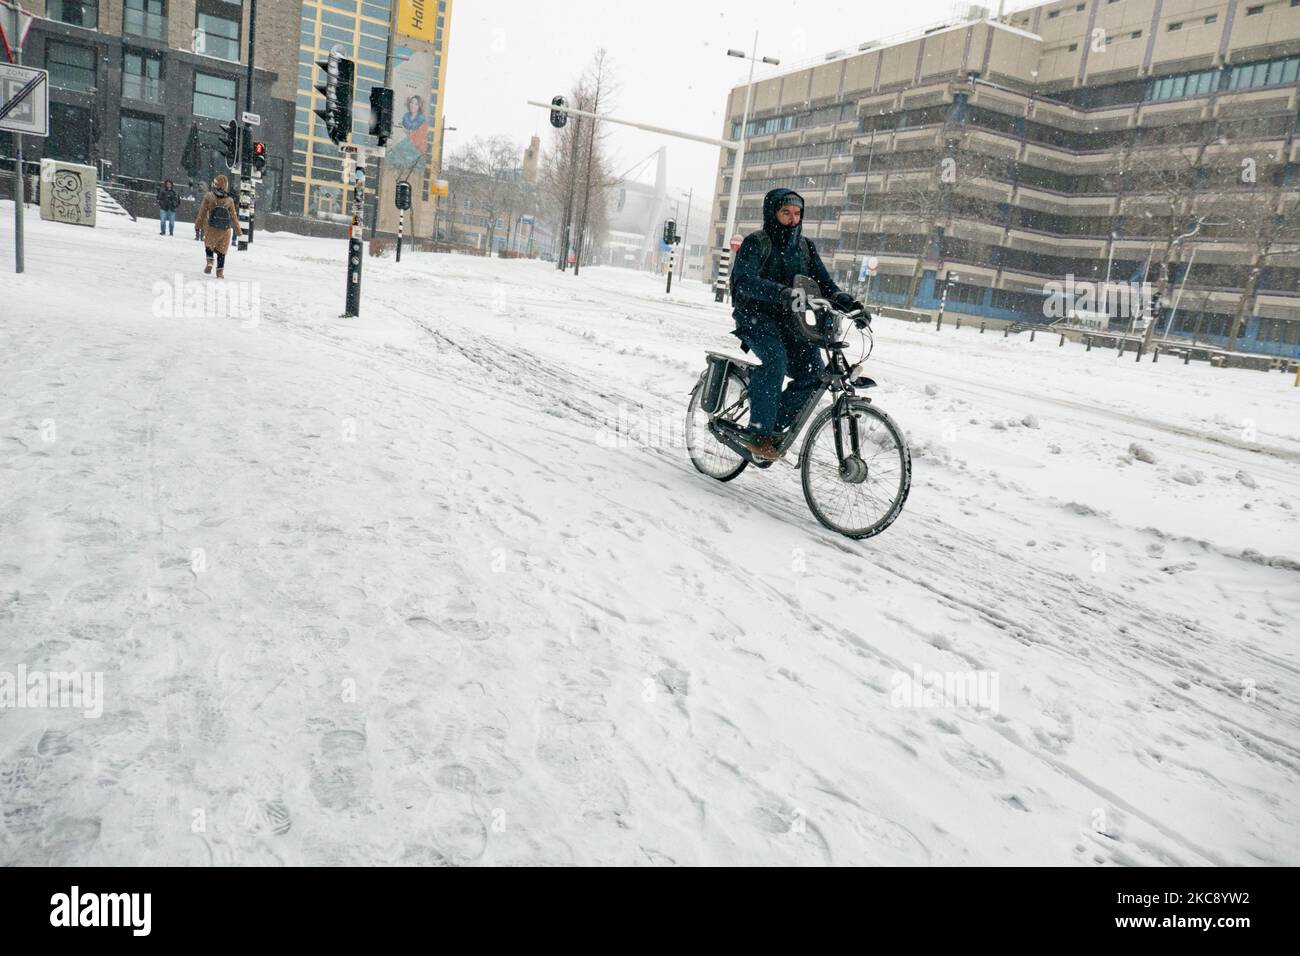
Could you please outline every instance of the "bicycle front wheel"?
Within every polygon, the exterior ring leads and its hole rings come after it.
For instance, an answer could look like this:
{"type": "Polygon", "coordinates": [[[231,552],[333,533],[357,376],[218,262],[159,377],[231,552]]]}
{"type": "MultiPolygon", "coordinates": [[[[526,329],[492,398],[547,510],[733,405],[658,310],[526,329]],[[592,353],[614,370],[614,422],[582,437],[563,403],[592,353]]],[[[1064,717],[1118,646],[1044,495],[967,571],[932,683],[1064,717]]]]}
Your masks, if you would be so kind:
{"type": "Polygon", "coordinates": [[[801,454],[802,485],[809,508],[822,525],[845,536],[858,539],[871,537],[887,529],[901,511],[910,489],[911,471],[910,451],[900,430],[886,414],[861,398],[835,403],[817,415],[809,428],[801,454]]]}

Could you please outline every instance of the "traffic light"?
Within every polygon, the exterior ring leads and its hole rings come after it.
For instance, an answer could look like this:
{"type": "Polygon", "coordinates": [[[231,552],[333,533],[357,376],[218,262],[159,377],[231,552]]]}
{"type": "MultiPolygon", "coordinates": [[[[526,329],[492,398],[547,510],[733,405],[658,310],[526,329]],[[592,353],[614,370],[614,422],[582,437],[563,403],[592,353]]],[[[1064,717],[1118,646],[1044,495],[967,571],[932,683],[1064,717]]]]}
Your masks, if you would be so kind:
{"type": "Polygon", "coordinates": [[[342,48],[336,45],[331,49],[327,61],[318,61],[317,65],[325,72],[324,82],[315,88],[326,98],[325,108],[314,110],[324,121],[329,138],[337,145],[345,141],[352,131],[352,107],[354,91],[355,63],[342,55],[342,48]]]}
{"type": "Polygon", "coordinates": [[[674,219],[669,219],[665,221],[663,232],[663,242],[667,245],[673,245],[678,241],[678,237],[676,233],[676,224],[674,219]]]}
{"type": "Polygon", "coordinates": [[[231,120],[221,128],[222,151],[227,168],[234,169],[239,158],[239,127],[235,120],[231,120]]]}
{"type": "Polygon", "coordinates": [[[266,151],[265,144],[261,142],[254,142],[252,149],[252,169],[256,174],[261,175],[265,170],[267,163],[266,151]]]}
{"type": "Polygon", "coordinates": [[[401,181],[396,184],[395,203],[396,207],[400,210],[407,210],[411,208],[411,188],[409,182],[401,181]]]}
{"type": "MultiPolygon", "coordinates": [[[[568,114],[560,109],[552,109],[550,112],[550,122],[553,127],[557,128],[562,128],[567,124],[568,114]]],[[[566,99],[562,96],[556,95],[552,100],[552,106],[562,108],[567,105],[566,99]]]]}
{"type": "Polygon", "coordinates": [[[393,111],[394,93],[392,89],[381,87],[372,87],[370,94],[371,122],[370,129],[370,135],[376,137],[379,146],[385,146],[391,134],[393,118],[393,111]]]}

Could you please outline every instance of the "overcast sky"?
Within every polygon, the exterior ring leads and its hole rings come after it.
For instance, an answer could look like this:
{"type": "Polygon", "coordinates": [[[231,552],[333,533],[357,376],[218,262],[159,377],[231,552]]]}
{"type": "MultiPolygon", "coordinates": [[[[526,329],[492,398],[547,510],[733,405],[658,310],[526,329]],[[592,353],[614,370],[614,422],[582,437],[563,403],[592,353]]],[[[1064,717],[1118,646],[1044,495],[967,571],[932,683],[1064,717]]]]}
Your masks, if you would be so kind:
{"type": "MultiPolygon", "coordinates": [[[[756,66],[756,80],[838,49],[853,49],[866,40],[884,38],[950,17],[957,5],[950,0],[859,0],[854,4],[823,0],[751,0],[723,5],[707,0],[669,0],[640,7],[613,0],[494,0],[491,4],[460,0],[453,7],[445,103],[447,123],[458,130],[447,134],[447,155],[474,136],[504,134],[524,145],[536,133],[549,149],[551,128],[545,111],[526,105],[526,99],[545,100],[568,90],[597,47],[605,47],[618,85],[609,112],[618,117],[709,136],[720,136],[726,92],[747,79],[748,62],[725,56],[727,48],[752,49],[755,31],[759,34],[758,54],[781,58],[782,67],[756,66]]],[[[695,188],[694,208],[702,214],[711,199],[719,148],[611,125],[610,145],[620,173],[664,144],[668,146],[669,188],[674,191],[695,188]]],[[[1019,0],[1007,4],[1007,10],[1030,5],[1019,0]]]]}

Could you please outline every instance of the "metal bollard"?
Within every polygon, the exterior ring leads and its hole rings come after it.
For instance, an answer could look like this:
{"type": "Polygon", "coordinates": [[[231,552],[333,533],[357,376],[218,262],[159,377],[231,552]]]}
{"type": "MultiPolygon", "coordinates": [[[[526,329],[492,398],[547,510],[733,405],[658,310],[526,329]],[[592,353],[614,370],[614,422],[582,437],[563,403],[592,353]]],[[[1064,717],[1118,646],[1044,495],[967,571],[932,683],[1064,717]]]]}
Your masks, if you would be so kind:
{"type": "Polygon", "coordinates": [[[1152,362],[1154,364],[1158,362],[1158,358],[1160,353],[1159,346],[1153,347],[1152,362]]]}
{"type": "Polygon", "coordinates": [[[1190,362],[1190,348],[1184,352],[1184,365],[1188,365],[1190,362]]]}
{"type": "Polygon", "coordinates": [[[1061,333],[1060,337],[1060,341],[1058,343],[1058,347],[1062,347],[1064,345],[1065,339],[1064,333],[1061,333]]]}
{"type": "Polygon", "coordinates": [[[1007,338],[1009,335],[1009,326],[1005,326],[1004,329],[1004,338],[1007,338]]]}
{"type": "Polygon", "coordinates": [[[1086,347],[1085,352],[1090,352],[1093,345],[1093,341],[1090,335],[1085,338],[1086,347]]]}
{"type": "Polygon", "coordinates": [[[1033,342],[1035,339],[1036,330],[1035,329],[1031,329],[1030,341],[1033,342]]]}
{"type": "Polygon", "coordinates": [[[954,330],[959,330],[961,326],[961,317],[959,313],[954,324],[954,330]]]}
{"type": "Polygon", "coordinates": [[[980,334],[983,334],[985,330],[985,323],[981,321],[980,328],[980,334]]]}
{"type": "Polygon", "coordinates": [[[1143,346],[1141,342],[1139,342],[1137,348],[1135,356],[1135,362],[1140,362],[1143,352],[1143,346]]]}

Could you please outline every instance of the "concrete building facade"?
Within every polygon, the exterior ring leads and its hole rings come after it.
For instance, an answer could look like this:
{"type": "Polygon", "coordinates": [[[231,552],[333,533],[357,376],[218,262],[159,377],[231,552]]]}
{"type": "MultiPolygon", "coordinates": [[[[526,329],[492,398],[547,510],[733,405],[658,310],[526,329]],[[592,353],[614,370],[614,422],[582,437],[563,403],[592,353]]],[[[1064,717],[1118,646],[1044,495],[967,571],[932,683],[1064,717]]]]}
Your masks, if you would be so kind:
{"type": "MultiPolygon", "coordinates": [[[[189,177],[180,164],[192,125],[200,132],[199,186],[226,169],[220,155],[218,127],[244,112],[249,4],[240,0],[21,0],[23,10],[35,18],[23,48],[23,64],[50,70],[51,136],[24,138],[25,159],[56,158],[97,165],[103,177],[150,194],[168,177],[183,187],[189,177]]],[[[275,212],[282,207],[292,128],[297,4],[264,3],[259,7],[253,108],[263,119],[254,136],[267,145],[268,170],[259,194],[259,209],[275,212]]],[[[12,156],[12,139],[0,132],[0,154],[12,156]]]]}
{"type": "MultiPolygon", "coordinates": [[[[1058,0],[993,20],[984,11],[890,42],[867,42],[855,51],[830,53],[822,62],[754,82],[737,232],[759,228],[762,193],[776,185],[796,187],[806,199],[805,229],[837,276],[847,281],[867,254],[881,260],[873,300],[933,308],[950,273],[948,310],[1027,322],[1045,322],[1044,287],[1072,276],[1082,280],[1154,278],[1152,263],[1171,262],[1169,296],[1182,295],[1171,333],[1227,345],[1238,323],[1240,349],[1290,355],[1300,349],[1300,256],[1287,251],[1300,245],[1261,239],[1261,222],[1293,217],[1300,94],[1300,0],[1058,0]]],[[[716,186],[711,243],[721,248],[735,154],[724,149],[716,186]]],[[[737,138],[746,94],[743,85],[730,92],[723,136],[737,138]]]]}

